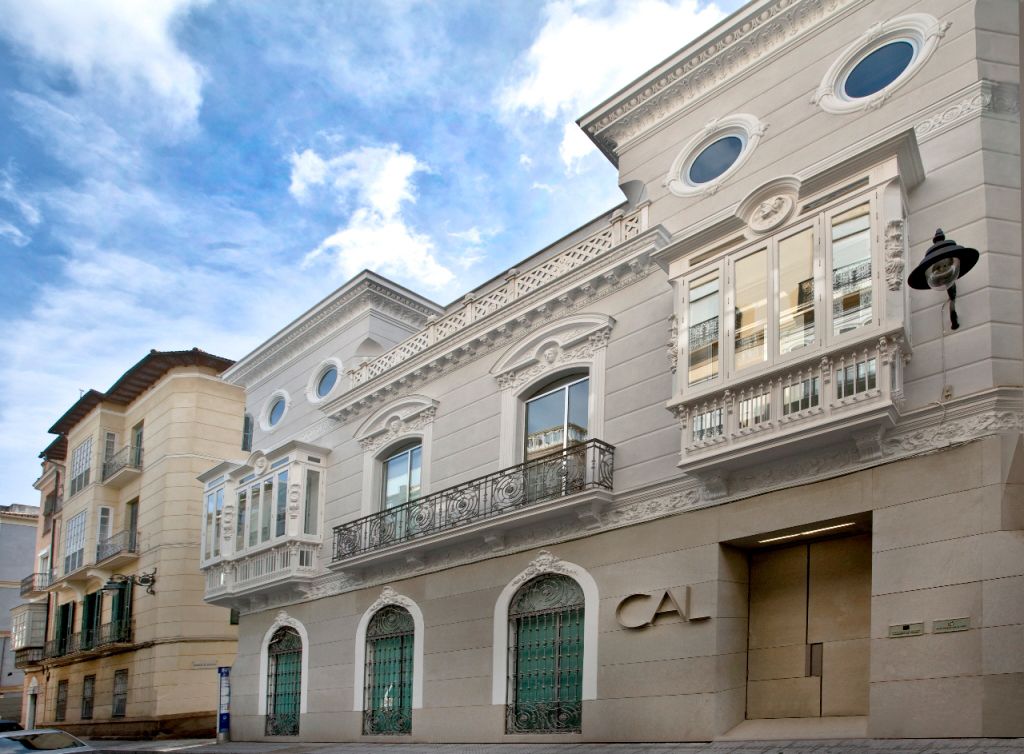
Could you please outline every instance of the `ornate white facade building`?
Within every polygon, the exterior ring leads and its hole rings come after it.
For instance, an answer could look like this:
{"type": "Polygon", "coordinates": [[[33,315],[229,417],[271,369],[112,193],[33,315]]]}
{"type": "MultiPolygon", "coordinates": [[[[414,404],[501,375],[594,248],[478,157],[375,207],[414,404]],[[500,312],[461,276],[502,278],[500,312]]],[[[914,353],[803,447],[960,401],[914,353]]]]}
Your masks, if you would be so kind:
{"type": "MultiPolygon", "coordinates": [[[[1018,5],[1010,0],[756,0],[583,117],[579,124],[619,171],[626,202],[445,308],[371,273],[363,273],[232,366],[222,378],[246,389],[248,452],[205,473],[203,560],[207,601],[241,610],[239,653],[233,672],[232,734],[235,739],[490,741],[706,740],[730,736],[1024,736],[1024,484],[1018,5]],[[981,256],[962,255],[956,302],[958,327],[944,291],[910,290],[907,280],[939,228],[981,256]]],[[[933,278],[958,272],[948,263],[930,270],[933,278]]]]}

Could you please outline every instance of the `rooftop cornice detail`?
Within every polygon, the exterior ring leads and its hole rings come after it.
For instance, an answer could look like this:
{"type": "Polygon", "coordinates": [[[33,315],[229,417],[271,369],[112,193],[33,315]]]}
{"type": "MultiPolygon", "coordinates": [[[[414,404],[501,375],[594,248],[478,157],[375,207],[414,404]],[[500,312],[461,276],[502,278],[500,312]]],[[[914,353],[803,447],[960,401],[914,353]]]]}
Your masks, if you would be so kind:
{"type": "Polygon", "coordinates": [[[676,114],[727,80],[753,68],[770,55],[790,44],[800,35],[845,8],[863,2],[863,0],[777,0],[754,5],[701,47],[686,49],[651,74],[621,92],[605,105],[584,116],[578,121],[590,138],[613,163],[617,164],[619,148],[638,136],[676,114]]]}
{"type": "Polygon", "coordinates": [[[301,353],[326,339],[371,309],[383,312],[414,328],[423,327],[430,316],[435,316],[443,309],[433,308],[373,278],[365,278],[352,287],[330,298],[289,326],[224,372],[223,377],[228,382],[249,387],[293,359],[301,353]]]}
{"type": "Polygon", "coordinates": [[[367,383],[440,343],[449,341],[459,334],[471,328],[479,321],[510,309],[517,301],[564,278],[567,274],[590,263],[625,242],[638,237],[647,230],[647,205],[645,204],[628,214],[616,213],[608,225],[570,248],[539,264],[522,272],[511,270],[504,284],[479,296],[468,294],[460,306],[439,319],[429,320],[425,328],[378,357],[348,371],[351,386],[355,388],[367,383]]]}
{"type": "Polygon", "coordinates": [[[643,279],[657,268],[650,260],[651,254],[667,242],[668,234],[661,226],[657,226],[560,276],[557,283],[513,301],[495,313],[471,323],[455,337],[435,345],[429,345],[401,363],[401,368],[390,369],[365,384],[357,386],[320,408],[326,415],[343,422],[372,412],[388,402],[417,390],[426,383],[483,355],[504,347],[532,332],[538,327],[583,310],[595,301],[643,279]]]}

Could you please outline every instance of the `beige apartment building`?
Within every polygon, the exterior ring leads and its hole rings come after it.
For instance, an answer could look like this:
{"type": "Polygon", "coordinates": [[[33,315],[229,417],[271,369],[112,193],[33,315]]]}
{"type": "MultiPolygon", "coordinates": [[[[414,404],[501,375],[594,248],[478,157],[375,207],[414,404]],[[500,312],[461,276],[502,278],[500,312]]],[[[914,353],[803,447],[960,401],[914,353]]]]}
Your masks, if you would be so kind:
{"type": "Polygon", "coordinates": [[[33,572],[22,584],[22,595],[30,602],[16,609],[25,616],[18,662],[26,670],[26,724],[55,725],[85,736],[211,735],[215,729],[218,687],[217,667],[232,665],[238,632],[227,609],[204,604],[202,575],[196,570],[202,515],[196,476],[210,464],[242,453],[243,392],[217,378],[232,361],[194,349],[187,351],[151,351],[104,392],[88,390],[49,430],[59,437],[43,454],[43,472],[36,486],[45,502],[33,572]]]}
{"type": "Polygon", "coordinates": [[[361,274],[224,372],[225,382],[244,388],[254,451],[244,463],[216,465],[203,474],[205,600],[241,610],[238,656],[233,668],[232,737],[240,740],[466,742],[706,741],[725,736],[751,738],[1024,736],[1024,451],[1018,3],[1013,0],[755,0],[582,117],[578,123],[618,170],[624,202],[444,307],[371,273],[361,274]]]}

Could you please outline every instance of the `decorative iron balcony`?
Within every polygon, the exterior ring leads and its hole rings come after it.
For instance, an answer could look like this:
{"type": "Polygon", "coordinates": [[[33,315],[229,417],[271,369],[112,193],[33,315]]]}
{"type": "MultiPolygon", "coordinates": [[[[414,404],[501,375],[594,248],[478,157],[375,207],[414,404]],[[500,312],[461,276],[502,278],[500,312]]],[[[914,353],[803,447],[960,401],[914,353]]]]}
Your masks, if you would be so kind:
{"type": "Polygon", "coordinates": [[[143,467],[143,447],[139,445],[129,445],[124,447],[105,459],[102,470],[103,483],[113,481],[116,476],[125,483],[136,477],[143,467]],[[127,469],[128,474],[119,474],[127,469]]]}
{"type": "Polygon", "coordinates": [[[96,629],[92,629],[53,639],[46,642],[44,653],[44,659],[53,659],[69,655],[104,649],[119,644],[130,644],[132,640],[132,626],[130,621],[115,621],[103,625],[96,629]]]}
{"type": "Polygon", "coordinates": [[[369,515],[334,528],[333,563],[380,549],[425,538],[484,520],[495,518],[542,503],[596,488],[612,490],[614,447],[600,440],[592,439],[585,442],[434,493],[405,504],[369,515]]]}
{"type": "Polygon", "coordinates": [[[137,530],[123,530],[113,534],[107,538],[101,540],[97,543],[96,562],[98,563],[119,554],[129,554],[133,556],[138,553],[137,530]]]}
{"type": "Polygon", "coordinates": [[[22,597],[42,592],[48,587],[51,581],[51,571],[40,573],[34,573],[22,579],[21,583],[20,594],[22,597]]]}

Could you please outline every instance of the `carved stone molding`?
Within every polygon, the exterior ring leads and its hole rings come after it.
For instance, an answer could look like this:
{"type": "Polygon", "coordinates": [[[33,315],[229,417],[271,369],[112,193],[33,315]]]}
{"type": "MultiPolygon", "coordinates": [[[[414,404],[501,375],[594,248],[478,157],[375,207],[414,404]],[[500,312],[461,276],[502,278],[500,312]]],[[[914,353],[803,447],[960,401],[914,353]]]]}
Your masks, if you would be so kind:
{"type": "Polygon", "coordinates": [[[905,266],[904,220],[900,219],[887,222],[884,239],[885,261],[885,270],[887,286],[890,291],[898,291],[902,289],[905,266]]]}
{"type": "Polygon", "coordinates": [[[684,57],[673,63],[653,80],[645,82],[610,109],[584,119],[582,126],[603,152],[616,164],[620,147],[678,113],[725,81],[755,67],[779,49],[792,43],[795,38],[858,0],[778,0],[771,4],[758,6],[755,12],[742,15],[703,47],[687,51],[684,57]]]}
{"type": "Polygon", "coordinates": [[[414,603],[411,599],[399,593],[389,585],[383,588],[379,597],[370,606],[366,612],[371,615],[387,605],[398,605],[407,608],[413,607],[414,603]]]}
{"type": "Polygon", "coordinates": [[[986,113],[1009,115],[1019,114],[1019,88],[1015,85],[984,80],[974,84],[955,98],[942,104],[936,111],[915,125],[915,132],[919,141],[924,141],[935,136],[967,119],[986,113]]]}
{"type": "Polygon", "coordinates": [[[767,233],[781,226],[791,218],[796,208],[802,182],[796,176],[782,176],[766,183],[753,190],[739,203],[734,215],[747,226],[752,237],[767,233]]]}
{"type": "Polygon", "coordinates": [[[542,574],[551,573],[567,575],[572,574],[572,569],[566,567],[558,557],[546,550],[542,550],[535,559],[530,562],[524,571],[514,578],[511,583],[511,587],[516,587],[542,574]]]}
{"type": "Polygon", "coordinates": [[[500,357],[491,371],[502,390],[513,390],[518,388],[542,374],[563,365],[591,361],[597,349],[606,348],[615,320],[604,314],[582,314],[552,322],[511,347],[500,357]]]}
{"type": "Polygon", "coordinates": [[[333,335],[370,309],[385,312],[414,328],[422,327],[426,322],[427,317],[440,311],[428,307],[416,300],[373,280],[363,280],[348,291],[343,291],[321,304],[321,308],[280,336],[265,344],[226,371],[223,378],[230,382],[247,387],[256,383],[281,366],[294,360],[297,356],[333,335]]]}
{"type": "Polygon", "coordinates": [[[464,366],[471,361],[502,348],[531,334],[539,323],[556,320],[575,314],[597,301],[645,278],[658,268],[650,261],[650,252],[666,243],[667,234],[659,227],[644,236],[622,244],[593,263],[567,273],[561,280],[563,293],[558,293],[558,288],[542,297],[532,295],[507,306],[504,319],[488,318],[479,322],[450,344],[446,344],[447,350],[433,347],[406,363],[343,396],[323,409],[339,421],[345,422],[374,411],[397,397],[464,366]],[[591,283],[586,289],[582,284],[591,283]]]}
{"type": "Polygon", "coordinates": [[[668,323],[669,337],[666,345],[668,361],[670,370],[673,374],[677,372],[680,353],[678,318],[674,313],[668,319],[668,323]]]}
{"type": "Polygon", "coordinates": [[[355,434],[364,452],[373,452],[401,437],[421,431],[434,421],[439,403],[435,400],[421,395],[411,395],[399,399],[376,412],[361,425],[355,434]]]}

